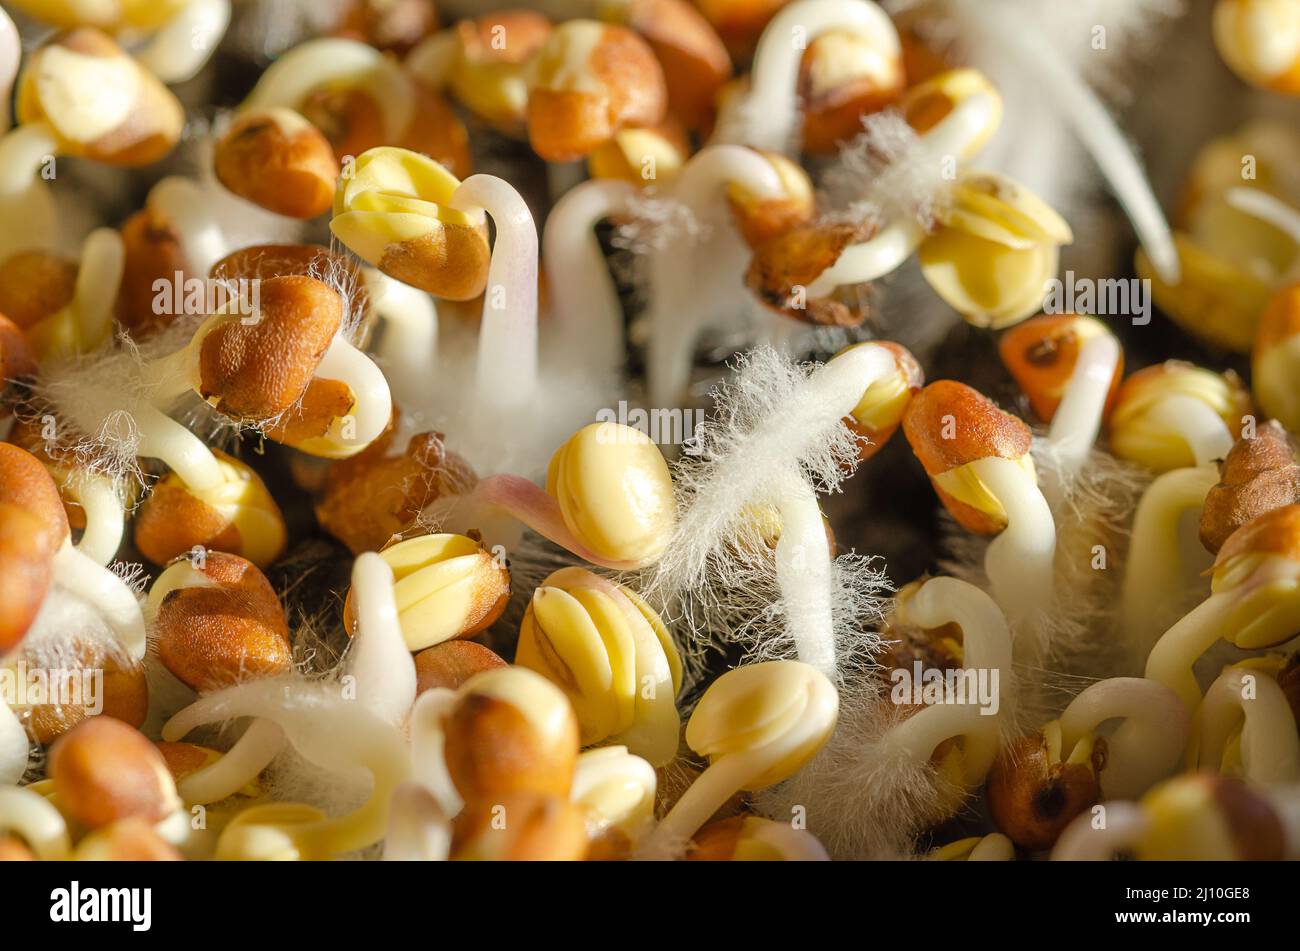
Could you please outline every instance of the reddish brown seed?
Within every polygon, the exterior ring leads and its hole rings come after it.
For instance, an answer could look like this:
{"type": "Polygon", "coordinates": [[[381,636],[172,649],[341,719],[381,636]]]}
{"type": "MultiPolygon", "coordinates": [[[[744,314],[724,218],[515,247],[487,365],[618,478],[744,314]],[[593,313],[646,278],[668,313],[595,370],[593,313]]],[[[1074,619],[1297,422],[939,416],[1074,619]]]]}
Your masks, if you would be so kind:
{"type": "MultiPolygon", "coordinates": [[[[76,647],[79,668],[84,671],[102,670],[102,708],[99,714],[119,720],[137,729],[144,723],[148,709],[148,683],[143,665],[134,659],[109,655],[100,645],[88,642],[79,642],[76,647]]],[[[92,715],[85,705],[40,704],[29,707],[28,731],[37,743],[47,745],[92,715]]],[[[75,676],[79,671],[70,671],[75,676]]]]}
{"type": "Polygon", "coordinates": [[[50,751],[49,772],[61,805],[79,824],[94,829],[132,816],[155,824],[180,806],[174,782],[160,753],[142,733],[120,721],[105,717],[95,717],[80,724],[57,740],[50,751]]]}
{"type": "Polygon", "coordinates": [[[201,394],[206,400],[215,398],[217,410],[239,420],[256,421],[268,420],[290,409],[301,397],[340,326],[343,315],[343,300],[336,290],[320,280],[300,275],[270,278],[260,285],[260,312],[250,320],[234,317],[211,330],[202,342],[200,356],[201,394]]]}
{"type": "Polygon", "coordinates": [[[568,798],[579,747],[576,718],[570,717],[557,737],[542,737],[526,715],[512,704],[483,694],[471,693],[457,703],[446,723],[445,753],[448,771],[457,789],[467,801],[483,801],[516,793],[527,793],[568,798]]]}
{"type": "Polygon", "coordinates": [[[1295,442],[1276,420],[1259,425],[1254,436],[1239,438],[1221,465],[1220,480],[1207,494],[1200,518],[1200,539],[1207,550],[1217,553],[1231,534],[1251,520],[1273,509],[1300,501],[1300,464],[1297,460],[1295,442]]]}
{"type": "Polygon", "coordinates": [[[474,675],[485,670],[508,666],[504,660],[488,648],[474,641],[462,640],[450,640],[430,647],[416,654],[414,659],[417,677],[417,694],[434,688],[457,689],[474,675]]]}
{"type": "Polygon", "coordinates": [[[182,587],[166,593],[159,606],[155,626],[159,659],[177,677],[195,690],[207,691],[229,686],[239,681],[278,674],[288,669],[293,659],[285,614],[272,586],[257,568],[243,558],[219,552],[209,552],[201,572],[213,586],[182,587]]]}
{"type": "Polygon", "coordinates": [[[0,312],[25,330],[62,309],[73,299],[78,268],[76,262],[44,251],[24,251],[15,254],[0,263],[0,312]]]}
{"type": "Polygon", "coordinates": [[[434,33],[438,28],[439,20],[434,0],[349,0],[332,35],[359,41],[383,51],[404,54],[426,37],[434,33]]]}
{"type": "Polygon", "coordinates": [[[331,209],[339,168],[331,145],[320,131],[297,115],[283,110],[250,114],[238,119],[217,142],[214,163],[217,178],[231,192],[274,213],[298,219],[315,218],[331,209]]]}
{"type": "Polygon", "coordinates": [[[1053,760],[1044,736],[1040,733],[1009,743],[999,755],[987,778],[986,793],[990,813],[1001,831],[1023,848],[1037,850],[1050,848],[1065,827],[1081,812],[1098,801],[1101,792],[1097,776],[1105,764],[1105,743],[1099,740],[1090,763],[1075,763],[1053,760]]]}
{"type": "Polygon", "coordinates": [[[605,24],[595,45],[586,43],[586,33],[592,26],[585,21],[570,21],[554,30],[534,61],[538,66],[528,102],[529,139],[536,153],[548,161],[563,162],[581,159],[625,126],[654,126],[663,119],[668,102],[663,70],[647,43],[629,29],[605,24]],[[582,62],[570,62],[581,55],[582,62]]]}
{"type": "Polygon", "coordinates": [[[411,437],[404,451],[398,452],[391,429],[359,454],[333,464],[326,475],[315,513],[323,529],[349,547],[354,554],[381,549],[393,536],[408,529],[420,511],[443,494],[457,491],[474,483],[473,474],[463,459],[447,451],[439,433],[424,433],[411,437]]]}

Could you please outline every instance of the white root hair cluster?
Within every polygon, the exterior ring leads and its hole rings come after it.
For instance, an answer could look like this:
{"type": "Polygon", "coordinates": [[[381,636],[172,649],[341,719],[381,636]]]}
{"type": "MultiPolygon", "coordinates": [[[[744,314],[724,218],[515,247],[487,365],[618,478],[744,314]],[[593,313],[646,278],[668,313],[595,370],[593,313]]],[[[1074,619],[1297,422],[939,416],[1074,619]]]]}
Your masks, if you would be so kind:
{"type": "MultiPolygon", "coordinates": [[[[808,381],[812,366],[796,364],[769,347],[758,347],[736,360],[734,377],[714,390],[714,412],[690,442],[674,469],[679,518],[663,558],[648,574],[648,592],[679,622],[678,630],[686,633],[685,654],[737,645],[749,659],[772,659],[794,655],[786,608],[777,578],[774,548],[765,528],[776,515],[782,476],[793,466],[818,494],[837,493],[856,465],[860,439],[837,418],[829,419],[808,381]]],[[[840,674],[868,665],[881,646],[874,630],[880,619],[886,581],[875,560],[849,551],[834,559],[831,592],[833,621],[840,674]]]]}
{"type": "Polygon", "coordinates": [[[863,117],[863,131],[841,148],[835,162],[823,174],[820,181],[819,203],[827,210],[823,217],[826,221],[878,227],[895,220],[912,219],[929,231],[950,202],[952,179],[944,174],[944,162],[926,153],[921,139],[897,109],[888,109],[863,117]]]}

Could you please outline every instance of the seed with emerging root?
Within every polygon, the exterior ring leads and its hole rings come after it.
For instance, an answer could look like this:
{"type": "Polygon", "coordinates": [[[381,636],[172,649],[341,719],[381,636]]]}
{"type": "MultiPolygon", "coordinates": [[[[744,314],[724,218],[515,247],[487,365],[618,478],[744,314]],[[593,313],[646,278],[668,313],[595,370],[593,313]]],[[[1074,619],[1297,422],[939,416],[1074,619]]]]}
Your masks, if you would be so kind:
{"type": "Polygon", "coordinates": [[[230,191],[261,207],[280,215],[301,219],[313,218],[330,210],[339,167],[330,144],[323,135],[303,117],[289,109],[277,108],[241,116],[217,141],[213,164],[218,180],[230,191]]]}
{"type": "Polygon", "coordinates": [[[16,114],[20,123],[48,122],[66,153],[113,165],[140,166],[158,162],[177,144],[184,125],[184,111],[174,95],[153,75],[102,32],[89,28],[77,28],[57,35],[27,59],[17,87],[16,114]],[[114,95],[85,95],[89,89],[113,91],[114,95]]]}
{"type": "MultiPolygon", "coordinates": [[[[1076,362],[1085,344],[1099,335],[1111,333],[1106,327],[1094,318],[1070,314],[1066,315],[1041,315],[1030,319],[1006,331],[999,340],[999,353],[1003,363],[1029,401],[1031,407],[1040,420],[1051,422],[1073,376],[1076,362]]],[[[1122,354],[1114,372],[1104,414],[1108,414],[1115,401],[1123,370],[1122,354]]]]}
{"type": "Polygon", "coordinates": [[[831,362],[855,347],[870,345],[884,347],[894,356],[895,372],[873,383],[864,391],[861,399],[846,420],[847,425],[860,437],[859,448],[859,461],[866,461],[887,443],[901,424],[904,413],[912,398],[924,386],[924,375],[919,363],[909,350],[893,342],[879,341],[871,344],[855,344],[833,357],[831,362]]]}
{"type": "Polygon", "coordinates": [[[570,703],[561,691],[540,675],[518,666],[485,671],[465,682],[445,723],[445,754],[448,773],[460,794],[467,802],[491,802],[513,793],[527,793],[564,798],[569,796],[579,745],[577,723],[570,703]]]}
{"type": "Polygon", "coordinates": [[[205,334],[199,349],[200,394],[221,412],[236,419],[257,422],[285,413],[301,398],[341,324],[344,306],[339,292],[322,281],[304,276],[273,277],[260,285],[260,305],[256,320],[250,322],[234,314],[221,320],[205,334]]]}
{"type": "Polygon", "coordinates": [[[1196,464],[1197,459],[1182,432],[1170,426],[1167,418],[1158,412],[1161,402],[1173,397],[1190,398],[1202,402],[1220,418],[1230,434],[1237,431],[1243,418],[1252,411],[1250,397],[1236,374],[1231,371],[1221,374],[1181,361],[1171,360],[1135,372],[1124,381],[1116,395],[1114,407],[1108,422],[1112,451],[1122,458],[1140,463],[1160,472],[1196,464]]]}
{"type": "Polygon", "coordinates": [[[259,567],[267,567],[283,553],[287,538],[283,516],[260,477],[246,464],[214,449],[224,482],[212,489],[196,492],[174,473],[170,473],[158,482],[140,508],[135,520],[134,537],[141,554],[154,564],[163,565],[197,547],[221,551],[245,557],[259,567]]]}
{"type": "Polygon", "coordinates": [[[150,593],[150,606],[156,613],[155,628],[158,657],[173,674],[195,690],[207,691],[229,686],[241,680],[283,673],[292,662],[289,634],[283,609],[270,583],[253,564],[237,556],[214,551],[207,553],[202,569],[183,559],[172,564],[156,581],[150,593]]]}
{"type": "Polygon", "coordinates": [[[756,249],[794,227],[805,224],[811,219],[815,209],[815,196],[811,180],[801,166],[781,154],[763,152],[763,157],[772,165],[782,185],[782,195],[776,198],[762,197],[753,193],[737,182],[728,183],[727,196],[739,229],[749,246],[756,249]]]}
{"type": "Polygon", "coordinates": [[[937,494],[953,517],[968,530],[982,534],[995,534],[1007,526],[1006,510],[970,467],[971,463],[993,456],[1016,461],[1032,475],[1034,463],[1030,454],[1032,435],[1025,422],[999,409],[990,399],[967,385],[949,380],[940,380],[928,385],[911,400],[904,415],[903,426],[908,442],[929,476],[937,494]]]}
{"type": "Polygon", "coordinates": [[[1105,742],[1088,736],[1069,750],[1062,749],[1060,724],[1054,721],[1035,734],[1016,741],[1003,748],[989,773],[986,790],[990,811],[999,829],[1023,848],[1038,850],[1050,848],[1065,827],[1078,814],[1098,801],[1100,794],[1098,774],[1105,766],[1105,742]]]}
{"type": "Polygon", "coordinates": [[[662,68],[647,43],[628,29],[589,20],[570,20],[556,27],[530,62],[529,73],[528,128],[530,142],[537,154],[548,161],[563,162],[581,159],[622,128],[630,125],[653,126],[663,119],[667,105],[667,92],[662,68]]]}
{"type": "Polygon", "coordinates": [[[803,148],[815,154],[831,153],[862,131],[862,117],[883,109],[899,97],[905,85],[904,65],[900,54],[875,48],[865,37],[846,30],[830,30],[815,37],[804,53],[800,64],[799,89],[803,110],[803,148]]]}
{"type": "Polygon", "coordinates": [[[403,148],[377,147],[357,156],[353,175],[341,178],[335,196],[331,233],[366,262],[394,278],[437,296],[455,300],[468,300],[478,296],[485,288],[490,257],[485,216],[481,212],[472,214],[453,209],[449,203],[460,184],[459,179],[434,160],[403,148]]]}

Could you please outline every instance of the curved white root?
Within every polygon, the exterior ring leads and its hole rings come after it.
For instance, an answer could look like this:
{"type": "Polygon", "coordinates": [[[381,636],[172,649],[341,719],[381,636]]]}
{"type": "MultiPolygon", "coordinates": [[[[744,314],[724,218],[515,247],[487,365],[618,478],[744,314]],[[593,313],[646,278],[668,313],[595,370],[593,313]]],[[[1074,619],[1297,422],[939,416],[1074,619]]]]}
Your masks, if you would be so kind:
{"type": "Polygon", "coordinates": [[[720,127],[733,126],[727,140],[770,151],[791,152],[797,147],[799,125],[798,78],[801,59],[809,44],[821,34],[831,30],[850,32],[862,36],[883,59],[901,57],[901,43],[893,22],[878,5],[868,0],[800,0],[781,9],[764,29],[755,52],[751,78],[751,89],[738,106],[734,122],[719,122],[720,127]]]}
{"type": "Polygon", "coordinates": [[[197,182],[177,175],[163,179],[153,186],[146,199],[147,208],[167,223],[180,237],[186,260],[197,275],[208,275],[214,265],[227,254],[227,242],[217,217],[211,212],[210,197],[197,182]]]}
{"type": "Polygon", "coordinates": [[[845,248],[832,266],[820,274],[808,287],[808,295],[814,298],[827,296],[837,288],[872,281],[891,273],[909,259],[925,237],[925,231],[915,219],[908,217],[891,222],[871,239],[845,248]]]}
{"type": "Polygon", "coordinates": [[[0,260],[20,251],[32,249],[57,250],[60,239],[58,221],[50,190],[41,173],[59,153],[58,139],[48,124],[34,121],[13,129],[0,136],[0,217],[9,222],[22,222],[22,227],[7,227],[0,230],[0,260]]]}
{"type": "Polygon", "coordinates": [[[384,372],[367,356],[339,334],[335,337],[316,370],[316,378],[343,381],[349,388],[354,398],[350,413],[334,420],[324,436],[307,440],[296,447],[303,451],[326,458],[347,458],[364,450],[384,431],[392,418],[392,396],[384,372]]]}
{"type": "Polygon", "coordinates": [[[134,53],[137,60],[165,83],[180,83],[192,78],[207,62],[225,34],[231,17],[231,0],[191,0],[151,38],[148,44],[134,53]]]}
{"type": "Polygon", "coordinates": [[[476,406],[485,414],[483,422],[488,426],[506,415],[531,410],[538,380],[538,239],[535,223],[525,201],[510,184],[495,176],[479,174],[466,179],[452,196],[451,206],[463,211],[482,209],[492,218],[496,230],[479,334],[476,379],[476,406]]]}
{"type": "MultiPolygon", "coordinates": [[[[904,216],[889,222],[873,238],[844,248],[834,264],[809,285],[808,294],[813,298],[827,296],[837,288],[870,282],[890,274],[911,257],[926,236],[926,230],[914,217],[904,216]]],[[[970,157],[978,143],[986,137],[1000,114],[998,104],[989,94],[979,93],[964,99],[941,121],[918,139],[916,153],[906,157],[905,161],[937,165],[952,160],[970,157]]]]}
{"type": "Polygon", "coordinates": [[[1289,204],[1266,192],[1255,188],[1235,187],[1225,191],[1224,198],[1229,205],[1276,227],[1294,241],[1300,243],[1300,212],[1289,204]]]}
{"type": "Polygon", "coordinates": [[[68,486],[67,491],[71,499],[81,505],[85,515],[86,525],[76,547],[85,556],[99,565],[107,566],[114,560],[124,535],[126,515],[121,496],[111,479],[92,473],[78,473],[68,486]]]}
{"type": "Polygon", "coordinates": [[[636,190],[629,182],[593,178],[576,186],[557,201],[547,217],[543,233],[543,254],[557,332],[562,340],[578,342],[599,368],[621,368],[625,360],[624,320],[622,307],[602,249],[594,231],[595,226],[604,219],[628,211],[636,190]]]}
{"type": "Polygon", "coordinates": [[[125,260],[125,249],[119,232],[112,228],[99,228],[90,233],[83,244],[73,300],[70,304],[76,325],[75,335],[83,350],[93,349],[108,339],[112,332],[114,317],[114,308],[123,275],[125,260]]]}
{"type": "Polygon", "coordinates": [[[450,712],[456,698],[455,691],[443,688],[434,688],[423,693],[417,699],[410,714],[411,759],[413,780],[429,791],[435,798],[443,814],[451,819],[463,809],[464,802],[453,782],[446,766],[444,746],[445,742],[444,719],[450,712]]]}
{"type": "Polygon", "coordinates": [[[1151,423],[1177,433],[1184,439],[1199,467],[1224,459],[1233,446],[1234,437],[1217,413],[1202,401],[1189,396],[1175,395],[1162,399],[1148,413],[1151,423]]]}
{"type": "Polygon", "coordinates": [[[982,782],[997,755],[1003,699],[1012,664],[1011,633],[1002,611],[988,594],[968,583],[952,577],[932,578],[898,605],[898,620],[930,630],[954,623],[962,630],[963,668],[989,676],[997,690],[991,710],[980,706],[980,697],[967,697],[964,703],[930,704],[890,729],[881,740],[884,748],[906,753],[918,766],[929,762],[936,748],[947,739],[965,737],[962,768],[967,785],[973,787],[982,782]]]}
{"type": "Polygon", "coordinates": [[[347,674],[354,678],[357,699],[377,716],[390,724],[399,725],[406,720],[416,696],[416,670],[401,630],[394,590],[393,571],[381,556],[372,551],[357,556],[352,573],[352,591],[356,613],[356,629],[346,664],[347,674]]]}
{"type": "Polygon", "coordinates": [[[1188,766],[1218,771],[1226,767],[1225,758],[1234,739],[1238,742],[1241,777],[1249,783],[1267,787],[1300,781],[1300,736],[1286,696],[1273,678],[1263,671],[1233,667],[1224,671],[1208,689],[1197,715],[1198,732],[1188,766]]]}
{"type": "MultiPolygon", "coordinates": [[[[256,719],[225,754],[217,761],[186,776],[177,783],[178,792],[184,801],[191,804],[206,804],[226,799],[255,781],[260,774],[285,748],[286,740],[283,730],[270,720],[256,719]]],[[[178,712],[163,728],[163,738],[170,742],[179,741],[193,729],[192,706],[178,712]]]]}
{"type": "Polygon", "coordinates": [[[971,464],[973,471],[1005,509],[1008,520],[1007,527],[989,543],[985,559],[985,568],[996,600],[1013,628],[1050,604],[1055,596],[1054,560],[1056,545],[1056,529],[1051,510],[1032,476],[1016,462],[998,457],[987,457],[971,464]]]}
{"type": "Polygon", "coordinates": [[[1124,677],[1104,680],[1090,686],[1076,696],[1060,717],[1063,749],[1069,749],[1107,720],[1121,718],[1125,721],[1107,738],[1106,765],[1099,778],[1107,798],[1136,799],[1157,782],[1174,772],[1186,747],[1189,730],[1189,714],[1185,706],[1171,690],[1151,680],[1124,677]]]}
{"type": "Polygon", "coordinates": [[[380,339],[375,352],[381,363],[398,405],[416,409],[432,404],[437,361],[437,348],[439,324],[435,302],[429,294],[387,277],[376,268],[365,268],[363,272],[373,311],[382,323],[380,339]]]}
{"type": "Polygon", "coordinates": [[[1058,461],[1044,489],[1054,509],[1062,499],[1062,483],[1069,483],[1087,461],[1101,427],[1104,409],[1114,375],[1122,354],[1118,341],[1111,333],[1101,333],[1087,340],[1079,353],[1069,382],[1049,428],[1048,447],[1058,461]]]}
{"type": "Polygon", "coordinates": [[[1217,466],[1202,466],[1175,470],[1157,477],[1143,494],[1136,510],[1125,568],[1120,614],[1122,635],[1140,659],[1146,656],[1163,630],[1160,619],[1167,614],[1170,604],[1180,601],[1180,594],[1190,582],[1181,544],[1180,525],[1186,514],[1203,506],[1206,495],[1219,479],[1217,466]]]}
{"type": "Polygon", "coordinates": [[[1224,624],[1238,600],[1230,592],[1212,595],[1181,619],[1158,640],[1148,656],[1145,672],[1147,678],[1168,686],[1176,693],[1189,711],[1195,709],[1202,699],[1199,685],[1193,671],[1195,661],[1222,637],[1224,624]]]}
{"type": "Polygon", "coordinates": [[[146,635],[144,619],[139,600],[134,591],[115,573],[76,549],[68,538],[54,557],[52,563],[53,581],[96,607],[99,613],[115,632],[123,648],[134,658],[139,659],[144,656],[146,648],[146,635]]]}
{"type": "Polygon", "coordinates": [[[708,820],[738,790],[744,788],[770,766],[770,754],[761,748],[721,756],[707,767],[690,786],[645,840],[639,855],[643,859],[664,860],[680,853],[683,847],[708,820]]]}
{"type": "Polygon", "coordinates": [[[666,188],[665,198],[689,210],[702,233],[673,235],[663,247],[651,251],[650,274],[649,338],[646,355],[649,405],[667,409],[678,406],[688,387],[697,335],[704,324],[712,289],[719,280],[735,280],[735,274],[719,267],[718,258],[726,247],[740,241],[734,230],[725,198],[727,187],[735,182],[761,198],[779,199],[784,191],[780,177],[770,162],[754,150],[734,145],[709,146],[692,157],[666,188]],[[705,240],[713,247],[711,251],[704,250],[705,240]]]}
{"type": "Polygon", "coordinates": [[[408,778],[409,767],[406,749],[399,732],[363,706],[340,697],[335,686],[301,685],[290,693],[278,680],[262,680],[212,693],[200,699],[186,711],[189,723],[195,726],[240,717],[267,719],[281,727],[292,745],[304,758],[326,770],[351,773],[360,768],[370,772],[374,782],[369,799],[354,812],[329,818],[301,804],[282,803],[246,810],[224,831],[218,845],[218,859],[251,859],[275,857],[319,859],[368,847],[383,838],[388,822],[388,806],[393,791],[408,778]]]}
{"type": "Polygon", "coordinates": [[[28,788],[0,788],[0,834],[9,833],[21,838],[39,861],[60,861],[68,859],[71,853],[71,839],[66,821],[56,807],[40,794],[28,788]]]}
{"type": "Polygon", "coordinates": [[[129,418],[134,421],[135,432],[126,431],[125,417],[116,417],[107,425],[122,431],[112,434],[123,440],[138,439],[137,455],[161,460],[181,478],[193,491],[200,492],[214,489],[224,483],[224,477],[218,460],[206,443],[186,427],[153,406],[138,402],[128,409],[129,418]]]}

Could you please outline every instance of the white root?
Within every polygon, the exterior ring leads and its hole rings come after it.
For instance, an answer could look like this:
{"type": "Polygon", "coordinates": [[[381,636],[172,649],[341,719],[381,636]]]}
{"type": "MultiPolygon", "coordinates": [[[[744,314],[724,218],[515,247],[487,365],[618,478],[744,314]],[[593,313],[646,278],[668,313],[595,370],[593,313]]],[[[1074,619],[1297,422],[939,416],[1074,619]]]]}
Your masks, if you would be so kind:
{"type": "Polygon", "coordinates": [[[479,335],[476,380],[476,403],[484,425],[493,428],[515,413],[536,411],[534,400],[538,384],[538,241],[536,227],[526,203],[513,187],[498,177],[479,174],[466,179],[453,194],[451,206],[462,211],[482,209],[492,218],[497,230],[488,276],[479,335]]]}
{"type": "Polygon", "coordinates": [[[761,198],[776,199],[784,192],[779,175],[769,161],[751,149],[733,145],[710,146],[693,156],[665,189],[665,198],[689,210],[700,230],[696,233],[670,236],[665,246],[651,251],[650,276],[649,339],[646,352],[649,401],[653,407],[677,407],[686,395],[697,336],[709,316],[708,309],[716,295],[711,291],[720,280],[735,281],[735,273],[719,265],[717,256],[741,243],[729,220],[730,212],[725,199],[727,185],[739,184],[761,198]]]}
{"type": "Polygon", "coordinates": [[[797,150],[799,129],[798,78],[801,59],[809,44],[820,35],[831,30],[851,32],[865,38],[882,58],[898,58],[901,54],[901,41],[891,19],[878,5],[868,0],[799,0],[782,9],[764,29],[755,51],[750,90],[735,107],[735,114],[718,122],[726,137],[717,140],[747,145],[769,151],[791,153],[797,150]]]}
{"type": "Polygon", "coordinates": [[[629,211],[635,188],[629,183],[612,180],[592,179],[573,188],[557,201],[547,217],[542,239],[543,253],[558,335],[564,341],[579,342],[596,367],[620,369],[626,359],[622,307],[602,249],[593,229],[603,219],[629,211]]]}
{"type": "Polygon", "coordinates": [[[231,18],[231,0],[189,0],[179,12],[150,38],[148,44],[134,53],[137,60],[166,84],[181,83],[193,78],[207,62],[225,34],[231,18]]]}
{"type": "Polygon", "coordinates": [[[1286,696],[1275,680],[1265,672],[1233,666],[1224,671],[1207,690],[1197,716],[1198,731],[1194,766],[1217,771],[1223,768],[1226,753],[1235,735],[1239,742],[1241,778],[1255,785],[1267,787],[1300,782],[1300,736],[1286,696]]]}
{"type": "Polygon", "coordinates": [[[1062,747],[1069,750],[1107,720],[1120,718],[1124,721],[1107,739],[1107,759],[1099,780],[1108,798],[1136,799],[1157,782],[1173,773],[1179,765],[1189,735],[1189,714],[1185,706],[1171,690],[1151,680],[1125,677],[1108,679],[1093,684],[1077,695],[1061,716],[1062,747]]]}

